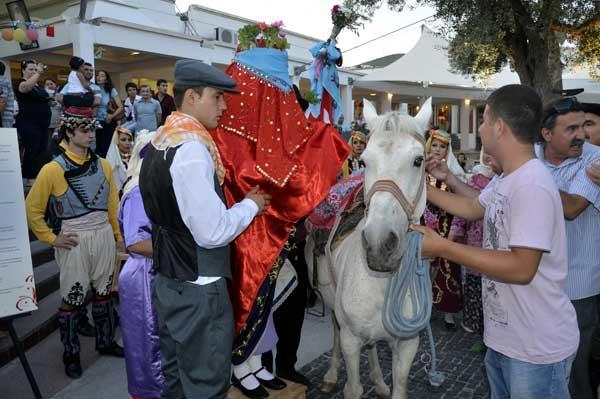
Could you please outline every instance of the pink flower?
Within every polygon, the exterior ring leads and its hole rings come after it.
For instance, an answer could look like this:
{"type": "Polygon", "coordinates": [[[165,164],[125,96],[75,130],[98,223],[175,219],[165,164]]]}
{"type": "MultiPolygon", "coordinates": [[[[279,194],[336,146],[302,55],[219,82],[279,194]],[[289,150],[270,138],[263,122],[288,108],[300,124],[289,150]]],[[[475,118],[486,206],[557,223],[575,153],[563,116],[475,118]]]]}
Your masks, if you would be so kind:
{"type": "Polygon", "coordinates": [[[334,15],[338,13],[340,11],[341,7],[340,5],[334,5],[334,6],[332,10],[332,14],[334,15]]]}
{"type": "Polygon", "coordinates": [[[286,33],[284,31],[280,31],[279,30],[278,35],[280,38],[284,38],[286,37],[286,33]]]}
{"type": "Polygon", "coordinates": [[[268,25],[264,22],[259,22],[257,25],[257,26],[259,29],[259,30],[263,31],[267,29],[268,27],[268,25]]]}
{"type": "Polygon", "coordinates": [[[280,29],[284,24],[282,20],[278,20],[280,21],[276,21],[271,24],[271,26],[275,28],[280,29]]]}

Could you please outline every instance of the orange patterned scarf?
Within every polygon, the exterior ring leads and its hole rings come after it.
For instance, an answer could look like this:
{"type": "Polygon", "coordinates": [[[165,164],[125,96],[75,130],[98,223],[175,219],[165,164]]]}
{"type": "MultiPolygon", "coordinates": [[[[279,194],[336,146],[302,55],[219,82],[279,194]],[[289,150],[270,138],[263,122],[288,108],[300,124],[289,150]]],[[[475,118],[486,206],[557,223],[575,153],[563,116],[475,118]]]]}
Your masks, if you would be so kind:
{"type": "Polygon", "coordinates": [[[219,182],[222,186],[225,175],[225,169],[222,163],[219,152],[211,136],[203,125],[195,118],[189,115],[179,112],[173,112],[166,120],[164,126],[159,129],[152,143],[157,150],[166,150],[184,143],[192,141],[197,141],[203,143],[208,149],[213,161],[219,182]]]}

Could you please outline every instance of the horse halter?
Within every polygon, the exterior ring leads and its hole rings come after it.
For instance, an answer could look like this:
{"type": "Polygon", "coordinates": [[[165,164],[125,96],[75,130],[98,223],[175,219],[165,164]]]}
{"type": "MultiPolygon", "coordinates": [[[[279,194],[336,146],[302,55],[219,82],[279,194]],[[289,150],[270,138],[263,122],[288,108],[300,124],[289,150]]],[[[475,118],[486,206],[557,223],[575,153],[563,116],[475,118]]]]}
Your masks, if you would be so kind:
{"type": "MultiPolygon", "coordinates": [[[[378,192],[387,192],[393,195],[393,196],[399,203],[410,220],[414,218],[414,214],[419,200],[423,192],[425,185],[425,167],[423,163],[422,168],[422,172],[417,192],[413,201],[409,202],[399,186],[392,180],[384,179],[375,181],[365,196],[365,202],[366,208],[365,213],[367,213],[370,205],[371,200],[374,194],[378,192]]],[[[419,134],[411,134],[413,138],[415,138],[425,149],[425,141],[419,134]]]]}

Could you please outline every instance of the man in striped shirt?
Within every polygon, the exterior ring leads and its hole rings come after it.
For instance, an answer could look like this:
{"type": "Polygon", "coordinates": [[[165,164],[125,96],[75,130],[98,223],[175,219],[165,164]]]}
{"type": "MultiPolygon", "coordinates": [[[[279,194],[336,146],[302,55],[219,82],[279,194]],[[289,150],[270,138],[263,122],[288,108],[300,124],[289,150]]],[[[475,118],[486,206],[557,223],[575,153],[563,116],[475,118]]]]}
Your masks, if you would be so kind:
{"type": "Polygon", "coordinates": [[[600,187],[589,178],[586,171],[594,162],[600,162],[600,148],[585,142],[584,126],[586,119],[580,103],[573,96],[552,102],[545,108],[541,134],[535,149],[537,156],[550,171],[560,192],[565,217],[568,248],[568,270],[566,291],[576,310],[580,335],[580,345],[572,369],[570,381],[570,390],[573,399],[592,399],[592,391],[589,373],[589,367],[591,352],[591,339],[595,329],[599,326],[600,312],[600,187]]]}

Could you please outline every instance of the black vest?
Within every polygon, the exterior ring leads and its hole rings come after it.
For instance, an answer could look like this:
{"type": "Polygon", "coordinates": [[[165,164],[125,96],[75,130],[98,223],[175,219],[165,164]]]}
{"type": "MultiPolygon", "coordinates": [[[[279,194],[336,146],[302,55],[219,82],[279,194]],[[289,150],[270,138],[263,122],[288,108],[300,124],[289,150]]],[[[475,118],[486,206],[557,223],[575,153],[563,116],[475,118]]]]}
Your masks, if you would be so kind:
{"type": "MultiPolygon", "coordinates": [[[[166,151],[160,151],[149,145],[145,155],[140,174],[139,185],[145,210],[153,226],[152,231],[153,255],[154,268],[162,275],[166,277],[184,281],[195,281],[199,276],[231,278],[229,245],[212,249],[206,249],[197,245],[191,233],[184,223],[181,216],[173,188],[173,184],[169,169],[177,151],[181,146],[170,148],[166,151]]],[[[223,202],[225,202],[223,191],[215,174],[215,190],[223,202]]],[[[194,176],[190,174],[190,179],[193,183],[194,176]]]]}

